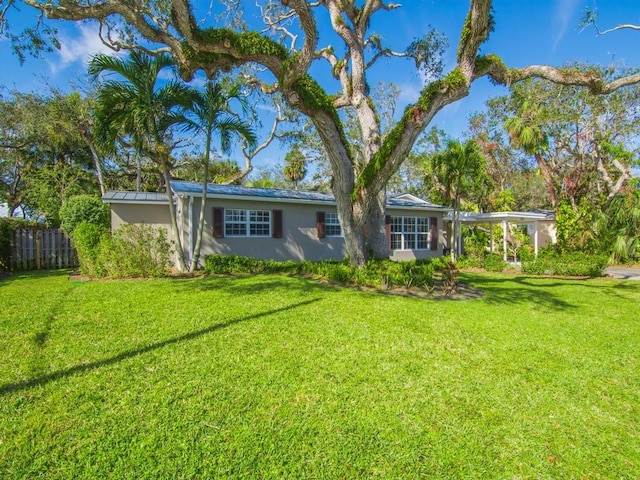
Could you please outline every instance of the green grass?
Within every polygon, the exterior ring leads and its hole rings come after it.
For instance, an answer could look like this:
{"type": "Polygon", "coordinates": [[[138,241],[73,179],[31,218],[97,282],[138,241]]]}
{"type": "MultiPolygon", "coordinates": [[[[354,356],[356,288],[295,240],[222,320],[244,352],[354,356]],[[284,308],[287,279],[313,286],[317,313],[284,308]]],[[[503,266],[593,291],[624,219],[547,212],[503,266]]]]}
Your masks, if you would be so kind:
{"type": "Polygon", "coordinates": [[[70,282],[64,273],[16,275],[0,282],[0,478],[153,478],[610,478],[640,478],[640,282],[584,281],[474,274],[461,277],[484,291],[484,298],[470,301],[422,300],[323,286],[304,279],[275,276],[146,281],[70,282]]]}

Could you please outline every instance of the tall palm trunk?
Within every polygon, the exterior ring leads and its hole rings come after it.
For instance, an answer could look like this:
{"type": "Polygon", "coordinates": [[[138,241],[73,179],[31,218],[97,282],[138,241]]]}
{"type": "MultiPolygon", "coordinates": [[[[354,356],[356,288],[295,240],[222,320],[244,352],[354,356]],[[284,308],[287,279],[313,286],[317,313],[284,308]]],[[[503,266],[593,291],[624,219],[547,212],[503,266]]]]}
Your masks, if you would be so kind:
{"type": "Polygon", "coordinates": [[[196,241],[190,267],[190,271],[194,271],[198,268],[202,242],[205,219],[205,209],[206,205],[210,154],[211,146],[212,128],[209,128],[207,132],[207,139],[205,149],[204,172],[202,186],[202,197],[196,241]]]}
{"type": "Polygon", "coordinates": [[[162,163],[162,169],[165,182],[166,193],[169,204],[170,217],[176,253],[178,269],[180,273],[185,273],[187,269],[184,258],[184,251],[182,245],[182,243],[177,221],[176,208],[173,202],[173,195],[171,189],[171,185],[170,172],[168,160],[164,154],[161,161],[162,163]]]}

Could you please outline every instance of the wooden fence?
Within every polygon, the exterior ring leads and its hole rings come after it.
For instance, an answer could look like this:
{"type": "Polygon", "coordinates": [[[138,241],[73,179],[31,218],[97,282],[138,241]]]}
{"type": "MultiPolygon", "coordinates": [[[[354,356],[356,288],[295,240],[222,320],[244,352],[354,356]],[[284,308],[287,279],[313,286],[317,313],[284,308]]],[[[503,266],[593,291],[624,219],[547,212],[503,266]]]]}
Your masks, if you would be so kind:
{"type": "Polygon", "coordinates": [[[78,266],[78,256],[70,238],[61,229],[19,228],[13,231],[11,242],[11,269],[18,270],[49,269],[74,268],[78,266]]]}

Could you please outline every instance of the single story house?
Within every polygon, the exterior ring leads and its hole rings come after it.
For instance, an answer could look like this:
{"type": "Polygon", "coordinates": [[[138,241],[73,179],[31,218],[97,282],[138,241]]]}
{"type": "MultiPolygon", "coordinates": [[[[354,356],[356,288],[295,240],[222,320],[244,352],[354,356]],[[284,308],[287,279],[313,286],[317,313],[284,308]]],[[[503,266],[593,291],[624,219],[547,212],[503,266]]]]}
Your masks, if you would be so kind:
{"type": "MultiPolygon", "coordinates": [[[[263,259],[300,261],[304,260],[343,259],[347,253],[344,239],[338,219],[335,197],[330,193],[209,184],[207,190],[201,259],[214,254],[233,254],[263,259]]],[[[386,223],[390,259],[405,260],[439,257],[443,254],[443,216],[451,210],[407,194],[388,198],[386,223]]],[[[111,205],[111,225],[114,230],[124,223],[142,223],[171,230],[167,196],[163,193],[109,191],[103,197],[103,201],[111,205]]],[[[172,191],[177,213],[179,232],[188,262],[193,255],[202,200],[202,184],[194,182],[172,181],[172,191]]]]}

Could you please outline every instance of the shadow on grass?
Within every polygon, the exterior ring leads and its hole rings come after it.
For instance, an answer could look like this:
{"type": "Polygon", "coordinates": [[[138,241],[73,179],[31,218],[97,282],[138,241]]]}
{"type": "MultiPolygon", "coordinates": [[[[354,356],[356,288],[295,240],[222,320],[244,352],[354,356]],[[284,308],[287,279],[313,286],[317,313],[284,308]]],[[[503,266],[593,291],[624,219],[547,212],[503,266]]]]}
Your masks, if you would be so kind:
{"type": "Polygon", "coordinates": [[[294,274],[276,273],[267,273],[252,275],[225,275],[202,277],[195,282],[181,283],[175,283],[182,289],[193,291],[216,291],[241,295],[259,295],[266,292],[271,292],[278,289],[285,289],[288,294],[322,292],[335,291],[341,290],[339,286],[327,283],[320,280],[308,278],[294,274]]]}
{"type": "Polygon", "coordinates": [[[584,279],[544,277],[522,275],[512,276],[487,275],[468,273],[463,274],[464,280],[485,292],[485,302],[490,303],[505,303],[509,304],[530,303],[535,303],[550,309],[562,310],[570,308],[575,308],[579,306],[566,301],[566,294],[557,289],[569,287],[583,289],[586,295],[597,294],[624,299],[628,298],[624,293],[635,291],[639,291],[640,284],[632,286],[631,282],[617,281],[607,281],[610,279],[588,278],[584,279]]]}
{"type": "Polygon", "coordinates": [[[229,327],[236,324],[275,314],[294,309],[317,302],[319,298],[299,302],[285,307],[284,307],[227,321],[223,323],[213,325],[187,334],[172,338],[146,346],[125,351],[115,356],[89,363],[76,365],[67,369],[56,371],[21,382],[0,385],[0,395],[4,395],[9,393],[47,384],[54,381],[90,371],[150,352],[161,348],[195,339],[209,333],[229,327]]]}
{"type": "Polygon", "coordinates": [[[465,274],[463,277],[465,281],[480,289],[485,293],[484,301],[489,304],[506,304],[513,305],[533,303],[552,310],[565,310],[579,307],[563,299],[563,294],[554,292],[555,287],[575,284],[570,282],[548,281],[534,277],[518,276],[508,277],[465,274]]]}

